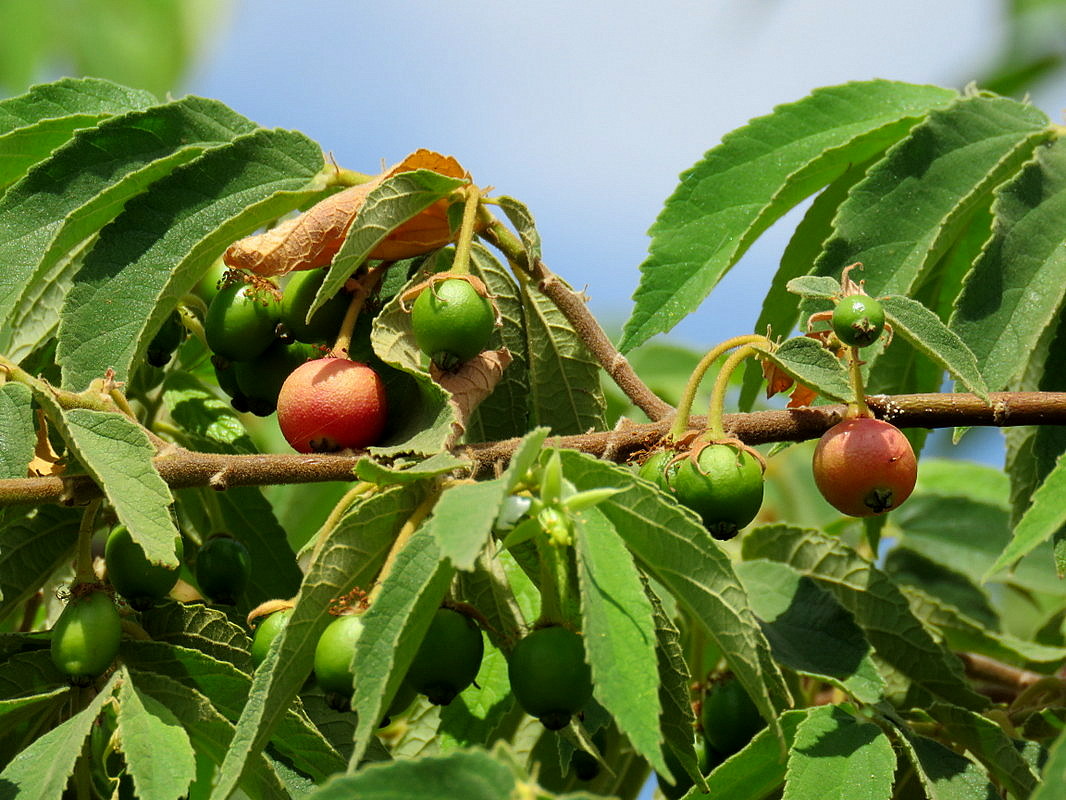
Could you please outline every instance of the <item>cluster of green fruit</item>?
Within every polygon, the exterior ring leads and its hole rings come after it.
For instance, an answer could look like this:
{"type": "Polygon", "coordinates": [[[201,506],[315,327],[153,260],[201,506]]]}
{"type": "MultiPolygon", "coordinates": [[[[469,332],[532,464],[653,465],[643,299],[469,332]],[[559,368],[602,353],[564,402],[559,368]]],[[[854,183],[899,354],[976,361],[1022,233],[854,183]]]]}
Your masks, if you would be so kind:
{"type": "MultiPolygon", "coordinates": [[[[133,609],[142,611],[156,604],[172,591],[178,582],[184,547],[180,536],[176,539],[175,550],[179,563],[172,567],[150,562],[124,525],[117,525],[108,534],[104,548],[104,558],[108,583],[80,583],[72,587],[70,599],[52,628],[50,645],[53,664],[76,685],[86,685],[109,668],[117,654],[122,633],[121,617],[113,596],[117,592],[133,609]]],[[[218,604],[234,605],[246,588],[251,572],[250,552],[242,542],[224,533],[217,533],[207,538],[197,551],[194,572],[201,594],[218,604]]]]}
{"type": "MultiPolygon", "coordinates": [[[[551,625],[534,629],[515,644],[508,661],[509,680],[514,697],[524,711],[542,722],[549,730],[560,730],[585,707],[592,695],[592,680],[581,636],[564,626],[551,625]]],[[[460,610],[444,606],[437,610],[394,699],[389,706],[382,724],[405,710],[419,693],[436,705],[447,705],[475,680],[484,655],[483,632],[472,617],[460,610]]],[[[331,705],[341,710],[349,708],[358,670],[355,660],[355,646],[364,629],[360,608],[349,608],[334,618],[324,630],[316,645],[313,673],[331,705]]],[[[291,616],[292,607],[279,609],[263,618],[254,632],[251,653],[253,663],[259,665],[266,657],[270,647],[291,616]]]]}

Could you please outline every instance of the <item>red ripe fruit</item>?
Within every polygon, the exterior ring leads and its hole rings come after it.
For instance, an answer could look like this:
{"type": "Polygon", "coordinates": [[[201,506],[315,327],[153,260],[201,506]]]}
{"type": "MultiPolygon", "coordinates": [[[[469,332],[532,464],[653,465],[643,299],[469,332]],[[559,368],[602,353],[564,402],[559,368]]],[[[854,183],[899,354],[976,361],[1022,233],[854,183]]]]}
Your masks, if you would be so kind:
{"type": "Polygon", "coordinates": [[[329,452],[350,448],[359,449],[376,443],[381,437],[386,421],[386,398],[384,384],[375,371],[365,364],[342,358],[327,357],[306,362],[294,370],[282,384],[277,403],[277,415],[280,428],[285,438],[294,449],[302,453],[329,452]]]}
{"type": "Polygon", "coordinates": [[[861,517],[884,513],[899,506],[910,496],[915,484],[917,472],[916,458],[909,442],[900,430],[887,422],[871,418],[860,417],[843,421],[830,429],[821,437],[813,456],[813,473],[817,487],[828,502],[844,514],[861,517]]]}

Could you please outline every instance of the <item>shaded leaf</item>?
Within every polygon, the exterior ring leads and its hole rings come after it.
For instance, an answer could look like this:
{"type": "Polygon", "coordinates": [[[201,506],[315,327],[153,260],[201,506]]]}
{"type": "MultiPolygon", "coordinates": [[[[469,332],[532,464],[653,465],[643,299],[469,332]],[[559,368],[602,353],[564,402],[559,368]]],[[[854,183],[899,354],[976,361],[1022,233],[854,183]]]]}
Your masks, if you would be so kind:
{"type": "Polygon", "coordinates": [[[782,371],[797,381],[816,390],[825,397],[848,403],[853,394],[848,378],[848,373],[840,361],[817,340],[803,336],[788,339],[774,350],[760,350],[760,357],[769,360],[782,371]]]}
{"type": "Polygon", "coordinates": [[[143,695],[128,680],[119,687],[117,723],[125,762],[139,796],[147,798],[177,798],[183,795],[195,777],[195,757],[189,737],[179,721],[167,707],[151,697],[143,695]],[[165,752],[166,758],[158,757],[165,752]]]}
{"type": "Polygon", "coordinates": [[[27,476],[27,470],[34,453],[36,438],[32,405],[32,393],[28,387],[14,382],[8,382],[0,385],[0,439],[3,443],[0,453],[0,479],[23,478],[27,476]]]}

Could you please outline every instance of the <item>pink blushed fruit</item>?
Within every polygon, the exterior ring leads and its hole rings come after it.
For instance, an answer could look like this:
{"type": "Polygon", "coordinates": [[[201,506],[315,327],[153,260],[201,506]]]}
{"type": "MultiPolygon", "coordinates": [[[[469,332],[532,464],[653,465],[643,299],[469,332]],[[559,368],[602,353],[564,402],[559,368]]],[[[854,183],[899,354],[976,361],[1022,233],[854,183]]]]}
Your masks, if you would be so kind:
{"type": "Polygon", "coordinates": [[[349,448],[360,449],[376,443],[384,430],[387,414],[384,384],[375,371],[365,364],[342,358],[327,357],[306,362],[293,371],[285,381],[278,396],[277,415],[282,433],[293,448],[302,453],[331,452],[349,448]]]}

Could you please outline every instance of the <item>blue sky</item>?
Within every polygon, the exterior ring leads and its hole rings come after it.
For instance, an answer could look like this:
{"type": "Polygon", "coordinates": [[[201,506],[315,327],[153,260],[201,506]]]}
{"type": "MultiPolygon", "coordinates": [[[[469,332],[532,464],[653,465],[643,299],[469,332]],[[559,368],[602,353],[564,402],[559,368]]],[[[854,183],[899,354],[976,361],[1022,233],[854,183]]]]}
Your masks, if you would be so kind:
{"type": "MultiPolygon", "coordinates": [[[[732,129],[819,86],[878,77],[959,87],[980,74],[1001,36],[999,0],[713,0],[707,3],[663,0],[655,4],[622,0],[512,2],[471,0],[462,3],[237,0],[184,90],[221,99],[262,125],[297,128],[316,140],[344,166],[367,172],[423,146],[456,156],[480,183],[526,202],[539,222],[549,266],[590,295],[592,311],[617,324],[627,317],[647,246],[646,232],[681,173],[732,129]]],[[[700,347],[752,329],[762,289],[797,218],[793,213],[763,238],[698,312],[678,327],[673,338],[700,347]]]]}

